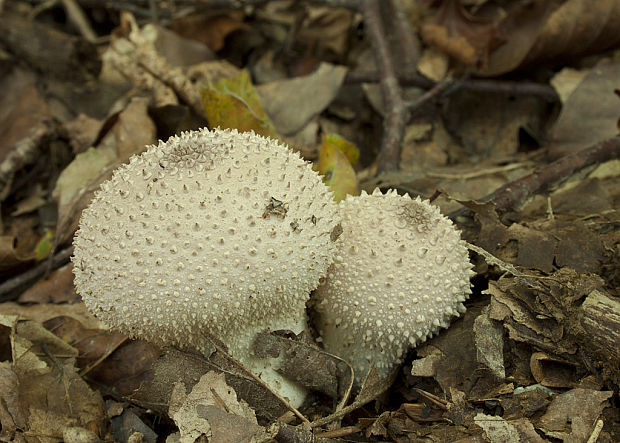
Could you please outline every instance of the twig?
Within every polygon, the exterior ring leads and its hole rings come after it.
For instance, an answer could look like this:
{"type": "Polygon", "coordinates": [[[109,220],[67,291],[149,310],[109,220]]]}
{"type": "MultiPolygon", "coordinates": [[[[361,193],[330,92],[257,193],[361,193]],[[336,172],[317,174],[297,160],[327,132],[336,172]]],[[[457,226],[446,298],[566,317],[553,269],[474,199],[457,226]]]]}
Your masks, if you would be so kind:
{"type": "MultiPolygon", "coordinates": [[[[499,215],[518,210],[531,196],[548,190],[552,187],[568,179],[576,173],[589,166],[606,162],[613,159],[620,158],[620,135],[619,135],[568,155],[536,170],[530,174],[511,182],[505,184],[490,194],[479,200],[483,203],[490,201],[495,204],[496,210],[499,215]]],[[[448,214],[450,219],[455,220],[461,217],[471,217],[472,211],[466,207],[448,214]]]]}
{"type": "Polygon", "coordinates": [[[315,433],[315,438],[339,438],[344,437],[358,433],[363,431],[363,429],[357,426],[348,426],[332,430],[315,433]]]}
{"type": "Polygon", "coordinates": [[[428,103],[442,96],[445,92],[449,90],[456,85],[458,89],[458,83],[451,77],[446,77],[445,79],[435,84],[435,86],[426,92],[415,100],[411,102],[406,102],[406,105],[410,112],[414,112],[416,110],[421,108],[428,103]]]}
{"type": "Polygon", "coordinates": [[[420,54],[420,44],[417,38],[417,35],[412,28],[411,23],[406,15],[403,3],[403,0],[392,0],[388,2],[388,9],[391,17],[386,20],[393,22],[395,35],[398,44],[396,48],[397,49],[400,63],[398,72],[407,75],[415,75],[417,71],[417,65],[420,54]]]}
{"type": "Polygon", "coordinates": [[[384,102],[384,125],[380,151],[379,155],[377,173],[390,172],[398,169],[400,159],[401,145],[404,134],[407,110],[401,95],[400,87],[397,78],[383,28],[378,0],[362,0],[362,11],[365,25],[368,30],[368,35],[371,41],[375,58],[381,77],[380,83],[384,102]]]}
{"type": "Polygon", "coordinates": [[[62,250],[49,259],[39,264],[33,268],[0,284],[0,303],[14,298],[7,296],[10,292],[23,285],[29,283],[39,277],[46,274],[51,269],[57,268],[68,262],[70,257],[73,253],[73,246],[69,246],[68,248],[62,250]]]}
{"type": "Polygon", "coordinates": [[[82,9],[76,0],[61,0],[70,22],[76,26],[82,36],[89,42],[93,43],[97,40],[97,36],[82,9]]]}
{"type": "Polygon", "coordinates": [[[56,135],[57,129],[53,122],[48,120],[41,120],[37,125],[30,129],[28,136],[20,140],[11,148],[7,150],[8,154],[0,165],[0,201],[4,199],[9,193],[14,174],[25,166],[36,161],[42,147],[45,143],[56,135]]]}
{"type": "Polygon", "coordinates": [[[592,146],[568,155],[534,171],[533,173],[512,182],[506,184],[493,193],[490,199],[495,205],[497,211],[500,215],[513,210],[518,210],[532,195],[544,192],[553,186],[569,178],[577,172],[591,165],[602,163],[620,157],[620,136],[616,136],[610,139],[600,142],[592,146]]]}
{"type": "MultiPolygon", "coordinates": [[[[498,79],[469,79],[460,81],[454,86],[459,86],[446,92],[450,94],[460,89],[483,93],[517,95],[530,95],[540,97],[546,101],[552,103],[559,102],[559,97],[554,88],[549,85],[542,83],[523,81],[510,81],[498,79]]],[[[397,77],[401,85],[418,87],[427,90],[434,88],[437,84],[429,79],[419,74],[411,75],[402,74],[397,77]]],[[[377,83],[380,79],[380,74],[375,71],[350,71],[345,78],[345,83],[377,83]]]]}

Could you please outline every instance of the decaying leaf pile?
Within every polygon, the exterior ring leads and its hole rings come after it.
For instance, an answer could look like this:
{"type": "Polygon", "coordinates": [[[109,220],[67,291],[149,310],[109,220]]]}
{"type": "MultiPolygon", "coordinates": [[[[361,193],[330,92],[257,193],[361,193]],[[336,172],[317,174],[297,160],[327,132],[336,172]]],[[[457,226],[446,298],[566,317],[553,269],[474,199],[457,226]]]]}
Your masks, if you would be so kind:
{"type": "Polygon", "coordinates": [[[37,442],[156,441],[324,441],[611,442],[620,440],[618,392],[620,384],[620,216],[620,98],[620,0],[442,1],[393,0],[215,1],[121,1],[115,2],[14,0],[0,6],[0,440],[37,442]],[[299,412],[271,394],[215,344],[209,357],[158,347],[112,332],[88,313],[73,290],[70,244],[82,211],[113,169],[161,138],[204,126],[248,130],[282,140],[314,164],[338,199],[377,187],[429,198],[456,223],[468,243],[476,274],[467,313],[446,330],[413,351],[389,380],[379,380],[371,370],[359,392],[351,392],[351,369],[345,362],[324,352],[311,341],[264,333],[254,346],[257,353],[285,355],[280,371],[314,391],[299,412]]]}

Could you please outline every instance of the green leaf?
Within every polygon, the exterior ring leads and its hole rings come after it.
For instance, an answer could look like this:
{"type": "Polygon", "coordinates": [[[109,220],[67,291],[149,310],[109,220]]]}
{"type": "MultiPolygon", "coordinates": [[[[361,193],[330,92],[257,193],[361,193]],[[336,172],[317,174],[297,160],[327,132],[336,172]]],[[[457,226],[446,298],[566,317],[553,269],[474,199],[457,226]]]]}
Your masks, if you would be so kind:
{"type": "Polygon", "coordinates": [[[54,244],[55,234],[55,230],[47,228],[43,236],[39,241],[35,247],[34,251],[36,260],[40,261],[46,258],[50,253],[52,249],[54,244]]]}

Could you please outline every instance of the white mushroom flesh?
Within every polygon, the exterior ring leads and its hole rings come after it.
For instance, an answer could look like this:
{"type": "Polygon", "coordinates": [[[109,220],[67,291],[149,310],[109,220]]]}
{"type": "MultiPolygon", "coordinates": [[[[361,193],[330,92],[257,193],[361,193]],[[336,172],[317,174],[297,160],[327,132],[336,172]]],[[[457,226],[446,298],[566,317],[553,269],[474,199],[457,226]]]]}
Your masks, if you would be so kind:
{"type": "Polygon", "coordinates": [[[463,304],[470,294],[470,277],[473,273],[466,246],[452,222],[426,201],[399,195],[393,190],[384,195],[377,189],[372,195],[350,196],[340,204],[343,231],[337,241],[338,251],[325,279],[314,294],[311,304],[315,311],[314,320],[326,350],[343,358],[353,366],[358,384],[373,364],[381,376],[386,376],[402,359],[408,349],[424,341],[442,327],[448,327],[450,320],[466,310],[463,304]]]}
{"type": "MultiPolygon", "coordinates": [[[[269,364],[253,357],[248,348],[256,332],[283,329],[299,333],[306,327],[305,305],[311,291],[315,288],[331,262],[335,248],[330,235],[340,220],[332,195],[308,163],[281,143],[254,134],[223,130],[202,130],[182,134],[152,147],[115,171],[111,179],[103,184],[90,205],[83,213],[75,240],[74,266],[75,286],[89,310],[105,323],[130,335],[158,343],[207,349],[205,335],[209,334],[224,342],[232,356],[261,374],[269,372],[269,364]]],[[[264,376],[268,381],[285,384],[273,373],[264,376]]]]}

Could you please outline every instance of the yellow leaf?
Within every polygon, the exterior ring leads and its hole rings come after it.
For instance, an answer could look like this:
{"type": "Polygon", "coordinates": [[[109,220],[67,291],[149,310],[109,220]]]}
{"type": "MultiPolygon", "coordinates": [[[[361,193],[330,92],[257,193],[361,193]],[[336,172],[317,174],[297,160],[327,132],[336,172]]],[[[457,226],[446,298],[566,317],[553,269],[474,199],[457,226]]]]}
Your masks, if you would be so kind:
{"type": "Polygon", "coordinates": [[[325,135],[322,140],[318,162],[318,172],[323,175],[323,182],[334,192],[334,197],[336,201],[344,200],[347,194],[358,195],[356,175],[348,157],[343,151],[341,146],[349,146],[348,152],[356,152],[359,157],[359,153],[354,145],[347,141],[336,135],[325,135]]]}
{"type": "Polygon", "coordinates": [[[333,145],[339,149],[344,153],[351,165],[355,166],[359,158],[360,154],[359,150],[356,145],[340,136],[337,134],[327,134],[323,136],[323,143],[328,143],[333,145]]]}
{"type": "Polygon", "coordinates": [[[247,70],[243,70],[237,77],[225,78],[215,82],[209,82],[201,88],[201,96],[210,128],[219,127],[225,129],[236,129],[242,132],[253,130],[257,134],[278,139],[274,126],[261,105],[260,101],[247,70]]]}

